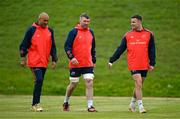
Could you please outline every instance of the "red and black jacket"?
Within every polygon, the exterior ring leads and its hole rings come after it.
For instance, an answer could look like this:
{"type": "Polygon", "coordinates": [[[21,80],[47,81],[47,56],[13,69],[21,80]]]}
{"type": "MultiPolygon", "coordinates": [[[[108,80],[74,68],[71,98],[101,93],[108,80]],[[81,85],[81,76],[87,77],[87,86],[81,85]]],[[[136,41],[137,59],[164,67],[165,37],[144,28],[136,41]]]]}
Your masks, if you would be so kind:
{"type": "Polygon", "coordinates": [[[144,30],[138,31],[133,30],[126,33],[122,40],[120,45],[115,52],[111,58],[110,56],[109,62],[112,63],[117,60],[126,49],[127,49],[127,58],[128,66],[129,70],[146,70],[149,68],[149,64],[150,66],[154,66],[156,62],[155,61],[156,56],[155,51],[155,47],[154,36],[152,32],[146,29],[142,29],[144,30]]]}
{"type": "Polygon", "coordinates": [[[35,23],[33,23],[33,25],[28,29],[22,42],[20,45],[20,53],[21,57],[25,57],[27,54],[27,65],[30,67],[47,67],[47,66],[49,62],[49,57],[51,54],[52,58],[52,61],[55,61],[56,63],[57,59],[56,48],[54,38],[53,30],[48,27],[44,28],[43,28],[35,23]]]}
{"type": "Polygon", "coordinates": [[[70,60],[75,57],[78,60],[79,64],[80,65],[73,65],[70,61],[69,64],[70,68],[74,68],[89,67],[93,67],[93,63],[94,65],[96,62],[96,58],[95,43],[95,39],[94,34],[92,30],[88,28],[86,29],[84,29],[78,24],[76,27],[69,32],[68,36],[64,45],[64,49],[67,55],[70,60]]]}

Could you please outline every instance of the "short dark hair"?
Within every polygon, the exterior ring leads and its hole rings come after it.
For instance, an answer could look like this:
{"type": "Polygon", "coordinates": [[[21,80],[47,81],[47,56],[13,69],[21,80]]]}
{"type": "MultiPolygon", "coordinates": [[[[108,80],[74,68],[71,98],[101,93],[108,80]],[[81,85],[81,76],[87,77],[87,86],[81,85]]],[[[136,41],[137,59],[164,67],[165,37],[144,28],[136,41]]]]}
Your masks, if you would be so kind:
{"type": "Polygon", "coordinates": [[[142,16],[138,15],[134,15],[130,18],[135,18],[141,21],[142,21],[142,16]]]}
{"type": "Polygon", "coordinates": [[[85,17],[86,19],[90,19],[89,15],[87,13],[83,13],[80,15],[80,19],[81,17],[85,17]]]}

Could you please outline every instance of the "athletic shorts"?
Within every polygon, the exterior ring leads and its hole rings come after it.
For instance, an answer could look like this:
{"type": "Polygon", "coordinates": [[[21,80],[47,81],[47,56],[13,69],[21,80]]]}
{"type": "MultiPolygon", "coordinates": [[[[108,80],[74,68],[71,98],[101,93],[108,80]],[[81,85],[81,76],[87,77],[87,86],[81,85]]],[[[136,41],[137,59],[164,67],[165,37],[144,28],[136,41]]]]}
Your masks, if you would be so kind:
{"type": "Polygon", "coordinates": [[[85,67],[81,68],[71,68],[70,71],[70,80],[74,82],[78,82],[79,80],[79,78],[82,74],[83,76],[83,78],[86,79],[93,79],[94,77],[94,68],[92,67],[85,67]]]}
{"type": "Polygon", "coordinates": [[[148,70],[131,70],[131,75],[137,74],[141,74],[141,77],[146,77],[147,75],[148,70]]]}

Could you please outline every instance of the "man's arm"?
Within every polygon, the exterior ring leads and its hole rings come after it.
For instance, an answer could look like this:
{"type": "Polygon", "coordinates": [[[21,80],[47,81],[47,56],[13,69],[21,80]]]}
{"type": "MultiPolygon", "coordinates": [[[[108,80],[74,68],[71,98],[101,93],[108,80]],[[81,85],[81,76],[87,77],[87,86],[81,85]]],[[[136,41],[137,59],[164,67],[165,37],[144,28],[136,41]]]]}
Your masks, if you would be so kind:
{"type": "Polygon", "coordinates": [[[92,47],[91,51],[92,59],[93,64],[96,64],[96,53],[95,46],[96,48],[95,42],[95,38],[94,34],[92,30],[90,30],[92,34],[93,38],[92,43],[92,47]]]}
{"type": "Polygon", "coordinates": [[[52,69],[55,69],[56,68],[56,64],[58,60],[56,46],[54,37],[54,33],[53,29],[49,28],[49,30],[51,33],[51,37],[52,43],[51,50],[50,54],[52,58],[52,66],[51,64],[52,69]]]}
{"type": "Polygon", "coordinates": [[[155,46],[154,37],[152,33],[151,34],[148,48],[149,61],[150,60],[149,62],[150,66],[155,66],[156,62],[155,60],[156,56],[155,46]]]}
{"type": "Polygon", "coordinates": [[[22,67],[23,65],[23,68],[26,64],[26,58],[25,58],[28,52],[28,49],[31,45],[31,40],[34,33],[36,29],[36,28],[32,26],[32,27],[29,28],[25,34],[24,38],[19,47],[19,48],[21,59],[20,63],[22,67]]]}
{"type": "Polygon", "coordinates": [[[27,53],[27,51],[31,44],[31,40],[34,33],[36,29],[36,28],[32,26],[32,27],[29,28],[25,34],[24,38],[19,47],[20,52],[20,56],[22,57],[25,57],[27,53]]]}
{"type": "Polygon", "coordinates": [[[110,57],[109,62],[109,63],[113,63],[114,62],[118,59],[119,59],[119,58],[121,55],[126,49],[127,48],[126,43],[126,38],[124,37],[121,42],[120,46],[118,47],[113,55],[113,56],[110,57]]]}
{"type": "Polygon", "coordinates": [[[50,53],[52,58],[52,62],[57,62],[58,60],[56,46],[54,36],[54,32],[50,27],[49,29],[51,33],[52,44],[51,51],[50,53]]]}
{"type": "Polygon", "coordinates": [[[74,40],[77,34],[77,29],[74,28],[74,29],[69,32],[68,36],[64,45],[64,49],[67,55],[70,60],[74,58],[74,55],[72,53],[72,48],[74,40]]]}

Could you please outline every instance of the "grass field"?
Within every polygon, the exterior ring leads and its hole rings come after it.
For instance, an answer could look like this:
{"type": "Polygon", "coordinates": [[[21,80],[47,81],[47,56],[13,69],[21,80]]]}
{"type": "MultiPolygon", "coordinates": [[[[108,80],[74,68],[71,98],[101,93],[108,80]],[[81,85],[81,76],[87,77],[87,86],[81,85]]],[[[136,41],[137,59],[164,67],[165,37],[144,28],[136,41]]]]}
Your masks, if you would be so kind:
{"type": "MultiPolygon", "coordinates": [[[[48,1],[40,0],[1,0],[0,5],[0,17],[1,15],[0,24],[0,83],[0,94],[22,95],[26,94],[30,95],[32,91],[32,76],[31,71],[27,68],[21,68],[19,65],[20,56],[19,55],[19,45],[23,38],[25,32],[37,19],[38,14],[43,11],[46,11],[50,17],[49,24],[54,30],[56,43],[59,59],[56,71],[48,69],[45,77],[43,93],[45,95],[64,95],[69,79],[68,60],[63,48],[68,32],[75,26],[79,19],[79,15],[83,12],[86,12],[90,15],[91,21],[90,27],[94,30],[96,41],[97,61],[95,71],[95,79],[94,88],[96,96],[129,96],[132,94],[133,86],[133,81],[127,68],[126,57],[125,52],[120,60],[115,62],[112,70],[108,70],[107,66],[108,60],[120,43],[122,37],[126,32],[130,30],[130,17],[135,14],[141,14],[143,17],[143,26],[153,31],[155,35],[155,39],[157,51],[157,63],[154,72],[149,73],[143,89],[143,95],[153,97],[180,97],[179,89],[180,91],[180,65],[179,61],[180,53],[180,37],[179,33],[180,25],[180,0],[46,0],[48,1]]],[[[84,96],[84,85],[80,84],[74,93],[75,96],[84,96]]]]}
{"type": "Polygon", "coordinates": [[[45,110],[44,112],[31,112],[30,109],[31,100],[31,96],[17,96],[4,95],[0,95],[0,119],[179,119],[180,115],[180,98],[156,98],[148,97],[144,98],[144,104],[148,111],[148,113],[142,114],[137,113],[139,112],[133,113],[129,112],[128,110],[128,106],[130,98],[131,97],[95,97],[94,100],[95,105],[99,112],[95,113],[88,113],[86,110],[86,102],[85,97],[80,96],[75,96],[71,97],[71,111],[69,112],[62,112],[60,109],[63,102],[63,97],[61,96],[42,96],[41,104],[42,104],[45,110]]]}

